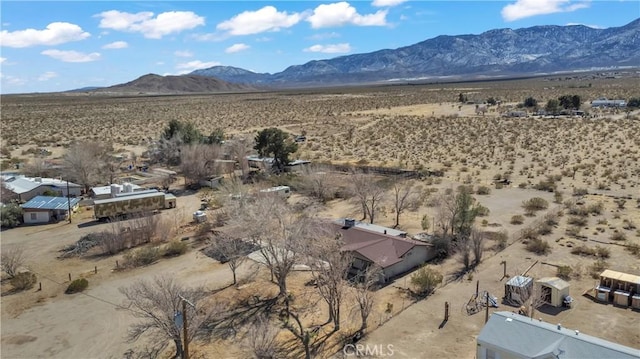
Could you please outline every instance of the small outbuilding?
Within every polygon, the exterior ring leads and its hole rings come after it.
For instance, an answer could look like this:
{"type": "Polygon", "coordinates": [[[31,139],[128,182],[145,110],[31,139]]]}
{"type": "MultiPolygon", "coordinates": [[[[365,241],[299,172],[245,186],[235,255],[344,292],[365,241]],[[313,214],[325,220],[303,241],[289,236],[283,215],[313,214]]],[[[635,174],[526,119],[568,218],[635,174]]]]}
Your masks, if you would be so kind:
{"type": "Polygon", "coordinates": [[[510,278],[505,284],[505,302],[510,303],[517,305],[521,305],[528,300],[532,292],[533,286],[533,281],[532,277],[520,276],[521,275],[510,278]]]}
{"type": "Polygon", "coordinates": [[[640,292],[640,276],[609,270],[605,270],[600,275],[600,281],[596,288],[596,299],[605,302],[612,302],[620,306],[628,306],[630,305],[636,308],[640,308],[640,302],[634,299],[640,292]]]}
{"type": "Polygon", "coordinates": [[[39,224],[59,221],[67,219],[69,215],[69,208],[73,213],[77,210],[80,199],[78,198],[53,197],[43,196],[36,196],[29,201],[22,205],[24,222],[26,224],[39,224]]]}
{"type": "Polygon", "coordinates": [[[536,293],[540,293],[546,303],[556,307],[563,307],[566,298],[570,296],[570,287],[569,283],[557,277],[545,277],[537,280],[535,284],[536,288],[536,293]]]}

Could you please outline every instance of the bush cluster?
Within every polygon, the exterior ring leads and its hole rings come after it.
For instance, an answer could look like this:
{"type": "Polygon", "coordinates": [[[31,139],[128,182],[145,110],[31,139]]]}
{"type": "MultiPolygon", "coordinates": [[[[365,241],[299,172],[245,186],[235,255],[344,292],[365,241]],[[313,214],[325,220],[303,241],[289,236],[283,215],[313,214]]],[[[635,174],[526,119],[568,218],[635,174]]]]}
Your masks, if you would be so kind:
{"type": "Polygon", "coordinates": [[[72,281],[69,285],[65,291],[66,294],[71,294],[81,292],[85,290],[88,286],[88,280],[84,278],[80,278],[72,281]]]}
{"type": "Polygon", "coordinates": [[[31,272],[22,272],[15,275],[10,281],[11,285],[13,286],[14,290],[19,291],[30,289],[34,286],[37,281],[37,278],[35,274],[31,272]]]}
{"type": "Polygon", "coordinates": [[[551,252],[551,248],[549,244],[546,240],[542,240],[538,238],[534,238],[534,239],[529,240],[525,248],[529,251],[539,255],[545,255],[551,252]]]}

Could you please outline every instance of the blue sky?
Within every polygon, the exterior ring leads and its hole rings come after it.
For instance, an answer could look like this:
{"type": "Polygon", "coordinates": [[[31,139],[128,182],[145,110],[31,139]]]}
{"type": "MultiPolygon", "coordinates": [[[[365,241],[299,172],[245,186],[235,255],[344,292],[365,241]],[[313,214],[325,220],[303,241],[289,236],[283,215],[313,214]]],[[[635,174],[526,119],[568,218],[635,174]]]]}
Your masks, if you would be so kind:
{"type": "Polygon", "coordinates": [[[640,17],[640,1],[511,0],[507,1],[415,1],[409,0],[327,1],[86,1],[0,1],[1,32],[0,39],[1,94],[61,91],[89,86],[108,86],[133,80],[145,74],[175,75],[217,65],[235,66],[258,72],[279,72],[289,66],[313,60],[410,45],[440,35],[478,34],[494,28],[520,28],[538,25],[557,25],[580,24],[601,28],[622,26],[640,17]]]}

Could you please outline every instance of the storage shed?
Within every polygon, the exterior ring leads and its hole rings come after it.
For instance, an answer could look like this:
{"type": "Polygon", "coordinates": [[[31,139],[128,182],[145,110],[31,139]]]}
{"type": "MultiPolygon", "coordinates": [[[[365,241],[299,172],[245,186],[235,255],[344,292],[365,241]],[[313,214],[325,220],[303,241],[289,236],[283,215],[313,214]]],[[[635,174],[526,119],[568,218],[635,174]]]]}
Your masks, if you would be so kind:
{"type": "Polygon", "coordinates": [[[557,277],[546,277],[540,279],[536,281],[536,293],[540,293],[544,297],[544,301],[549,304],[556,307],[562,307],[564,303],[565,298],[570,295],[570,287],[569,283],[557,277]]]}
{"type": "Polygon", "coordinates": [[[520,305],[524,303],[530,297],[533,287],[533,280],[531,277],[521,276],[514,276],[508,280],[505,284],[505,296],[504,298],[507,303],[511,303],[516,305],[520,305]]]}
{"type": "Polygon", "coordinates": [[[606,302],[612,302],[620,306],[638,305],[636,308],[640,308],[640,304],[638,300],[633,297],[640,293],[640,276],[609,270],[605,270],[600,275],[600,282],[596,288],[596,299],[606,302]]]}
{"type": "Polygon", "coordinates": [[[37,196],[21,206],[23,210],[24,224],[34,224],[54,222],[67,219],[69,214],[69,206],[74,213],[77,210],[80,199],[78,198],[52,197],[44,196],[37,196]]]}

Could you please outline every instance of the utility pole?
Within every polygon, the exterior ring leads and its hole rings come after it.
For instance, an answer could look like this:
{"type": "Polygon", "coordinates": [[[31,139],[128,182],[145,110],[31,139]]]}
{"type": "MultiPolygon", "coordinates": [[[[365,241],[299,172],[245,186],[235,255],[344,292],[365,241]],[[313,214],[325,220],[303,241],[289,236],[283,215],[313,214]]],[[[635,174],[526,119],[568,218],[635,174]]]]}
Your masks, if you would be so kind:
{"type": "Polygon", "coordinates": [[[183,359],[189,359],[188,340],[188,320],[187,316],[186,305],[188,304],[195,309],[195,305],[189,301],[181,295],[178,296],[182,300],[183,334],[183,359]]]}
{"type": "Polygon", "coordinates": [[[68,223],[71,224],[72,222],[71,216],[72,212],[71,213],[70,195],[69,186],[69,182],[68,177],[66,181],[66,185],[68,204],[68,223]]]}

